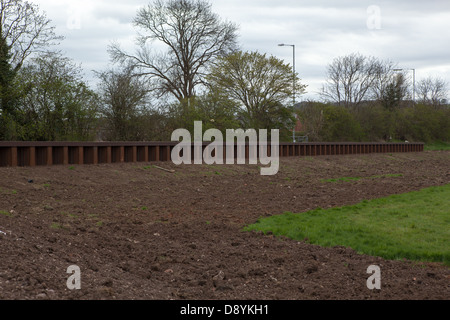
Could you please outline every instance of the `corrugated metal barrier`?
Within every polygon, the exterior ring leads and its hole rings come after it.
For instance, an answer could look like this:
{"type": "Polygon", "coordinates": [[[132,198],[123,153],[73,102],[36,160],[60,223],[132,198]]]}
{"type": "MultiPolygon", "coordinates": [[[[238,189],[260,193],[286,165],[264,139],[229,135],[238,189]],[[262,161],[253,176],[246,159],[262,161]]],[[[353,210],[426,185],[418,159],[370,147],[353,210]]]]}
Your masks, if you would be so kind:
{"type": "MultiPolygon", "coordinates": [[[[171,151],[179,142],[0,142],[0,167],[66,165],[96,164],[134,162],[150,162],[171,161],[171,151]]],[[[279,143],[279,157],[313,156],[381,153],[414,152],[424,152],[424,143],[279,143]]],[[[247,144],[245,151],[248,159],[249,148],[247,144]]],[[[270,156],[270,142],[267,150],[270,156]]],[[[203,143],[204,148],[210,143],[203,143]]]]}

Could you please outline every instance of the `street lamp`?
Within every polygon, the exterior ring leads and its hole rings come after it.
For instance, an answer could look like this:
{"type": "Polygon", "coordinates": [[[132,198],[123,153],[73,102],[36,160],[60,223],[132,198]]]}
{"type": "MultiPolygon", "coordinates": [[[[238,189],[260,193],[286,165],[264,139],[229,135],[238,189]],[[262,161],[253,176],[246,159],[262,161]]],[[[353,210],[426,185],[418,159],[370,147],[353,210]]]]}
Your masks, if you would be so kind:
{"type": "MultiPolygon", "coordinates": [[[[293,49],[293,108],[295,108],[296,98],[296,86],[295,82],[296,78],[295,73],[295,45],[287,44],[280,44],[277,46],[291,46],[293,49]]],[[[295,130],[296,124],[294,124],[293,133],[293,142],[295,142],[295,130]]]]}
{"type": "Polygon", "coordinates": [[[393,71],[399,72],[404,71],[410,71],[412,70],[413,72],[413,103],[415,104],[416,87],[415,80],[415,69],[393,69],[393,71]]]}

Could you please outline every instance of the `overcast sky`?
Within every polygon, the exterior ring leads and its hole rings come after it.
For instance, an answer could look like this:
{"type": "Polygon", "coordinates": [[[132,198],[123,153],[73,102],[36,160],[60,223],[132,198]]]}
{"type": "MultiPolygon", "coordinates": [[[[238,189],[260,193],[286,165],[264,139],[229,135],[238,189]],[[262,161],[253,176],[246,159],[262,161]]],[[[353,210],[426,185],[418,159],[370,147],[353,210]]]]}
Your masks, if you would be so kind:
{"type": "MultiPolygon", "coordinates": [[[[278,47],[279,43],[294,44],[296,48],[296,69],[303,83],[308,85],[307,92],[301,99],[318,99],[317,94],[326,77],[326,67],[334,58],[356,52],[369,56],[391,60],[398,64],[399,68],[416,70],[416,82],[429,76],[442,78],[450,84],[450,0],[409,1],[405,0],[385,1],[345,0],[341,1],[291,0],[211,0],[213,11],[222,18],[236,23],[239,27],[239,43],[243,51],[257,51],[283,59],[292,65],[293,56],[292,47],[278,47]]],[[[77,63],[81,63],[86,75],[87,80],[93,79],[92,70],[102,71],[110,65],[107,47],[113,41],[120,42],[123,48],[133,53],[136,31],[131,23],[136,14],[137,9],[150,3],[150,0],[29,0],[38,5],[57,28],[57,33],[66,37],[58,48],[77,63]]]]}

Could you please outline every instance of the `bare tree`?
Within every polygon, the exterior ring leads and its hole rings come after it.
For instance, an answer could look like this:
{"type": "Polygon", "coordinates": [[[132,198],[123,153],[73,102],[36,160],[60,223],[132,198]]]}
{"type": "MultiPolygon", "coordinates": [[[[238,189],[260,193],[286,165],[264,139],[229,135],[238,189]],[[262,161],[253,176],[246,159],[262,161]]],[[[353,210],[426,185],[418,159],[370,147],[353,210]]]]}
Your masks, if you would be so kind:
{"type": "Polygon", "coordinates": [[[136,140],[136,127],[133,122],[141,112],[147,103],[148,92],[145,86],[139,78],[133,76],[134,66],[126,66],[118,70],[110,70],[96,73],[100,81],[98,85],[98,92],[100,96],[101,106],[101,112],[105,118],[107,123],[107,127],[110,132],[107,136],[107,140],[117,140],[121,141],[132,140],[136,140]]]}
{"type": "MultiPolygon", "coordinates": [[[[390,66],[375,58],[371,57],[367,57],[360,54],[353,53],[349,55],[336,58],[327,68],[327,79],[322,89],[321,95],[326,99],[347,107],[352,106],[357,106],[367,99],[372,98],[377,84],[380,85],[384,80],[387,75],[387,70],[390,66]]],[[[380,86],[379,90],[383,90],[380,86]]]]}
{"type": "Polygon", "coordinates": [[[401,102],[407,97],[409,89],[408,81],[403,73],[394,73],[393,68],[386,68],[383,73],[378,76],[373,89],[373,96],[375,100],[381,102],[384,107],[385,108],[392,111],[400,106],[401,102]]]}
{"type": "Polygon", "coordinates": [[[133,24],[142,31],[137,37],[139,48],[136,54],[132,55],[123,51],[118,44],[114,44],[109,47],[109,51],[114,61],[123,63],[127,61],[141,70],[140,75],[146,76],[152,80],[160,97],[168,93],[180,101],[188,99],[195,95],[195,88],[202,83],[207,69],[216,57],[227,54],[236,48],[237,28],[234,24],[227,22],[222,22],[217,15],[212,12],[211,5],[207,1],[199,0],[156,0],[151,4],[139,10],[133,24]],[[148,44],[158,40],[168,49],[162,53],[152,52],[148,44]]]}
{"type": "Polygon", "coordinates": [[[392,87],[397,87],[402,86],[403,91],[402,92],[403,95],[399,96],[402,100],[406,96],[408,89],[406,82],[406,75],[403,73],[399,73],[396,64],[389,60],[384,61],[375,59],[373,59],[372,62],[377,65],[375,69],[374,80],[372,84],[371,93],[371,98],[375,100],[382,101],[391,93],[392,87]]]}
{"type": "Polygon", "coordinates": [[[419,95],[419,99],[422,103],[426,104],[430,104],[436,107],[440,105],[442,101],[446,99],[449,91],[448,84],[447,82],[440,78],[435,78],[429,77],[418,82],[417,88],[419,95]]]}
{"type": "Polygon", "coordinates": [[[10,49],[11,57],[10,62],[14,70],[20,69],[27,57],[34,52],[48,49],[49,45],[57,44],[58,41],[64,38],[56,35],[54,31],[54,26],[50,25],[51,21],[47,18],[45,14],[40,12],[38,6],[29,2],[20,0],[0,0],[0,34],[2,42],[6,44],[10,49]]]}

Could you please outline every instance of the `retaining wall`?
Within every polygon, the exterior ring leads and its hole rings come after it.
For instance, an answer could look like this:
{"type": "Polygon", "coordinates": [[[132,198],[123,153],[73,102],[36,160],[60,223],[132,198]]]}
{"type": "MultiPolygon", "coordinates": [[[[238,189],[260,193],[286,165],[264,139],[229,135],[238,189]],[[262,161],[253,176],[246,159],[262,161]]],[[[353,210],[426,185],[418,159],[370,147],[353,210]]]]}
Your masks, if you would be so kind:
{"type": "MultiPolygon", "coordinates": [[[[171,161],[171,151],[179,143],[175,142],[0,142],[0,167],[30,166],[71,165],[113,163],[134,162],[150,162],[171,161]]],[[[389,153],[404,152],[424,152],[424,143],[280,143],[279,157],[302,156],[340,155],[351,154],[389,153]]],[[[248,144],[245,149],[247,159],[249,154],[248,144]]],[[[267,152],[270,156],[270,142],[267,152]]],[[[204,143],[203,148],[207,147],[208,143],[204,143]]],[[[227,154],[224,148],[224,156],[227,154]]]]}

